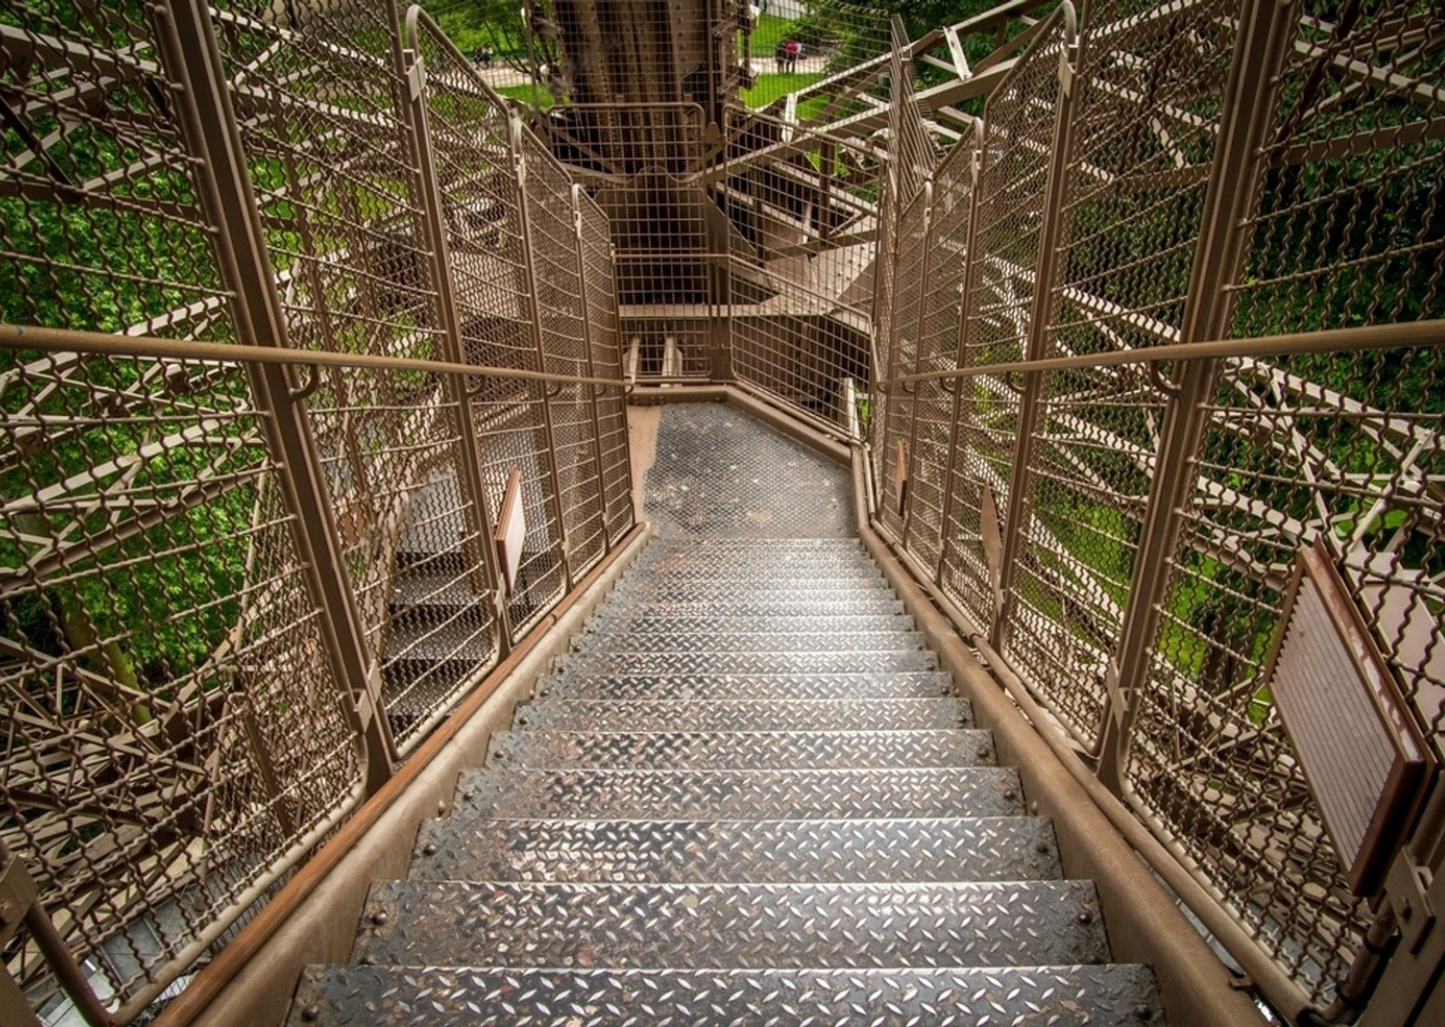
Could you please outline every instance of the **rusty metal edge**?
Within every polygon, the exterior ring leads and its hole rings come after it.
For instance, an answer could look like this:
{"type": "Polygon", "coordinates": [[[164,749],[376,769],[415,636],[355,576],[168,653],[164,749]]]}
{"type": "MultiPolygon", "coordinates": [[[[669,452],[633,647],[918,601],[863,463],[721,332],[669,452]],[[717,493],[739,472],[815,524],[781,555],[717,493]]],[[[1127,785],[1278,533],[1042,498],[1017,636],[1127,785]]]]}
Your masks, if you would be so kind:
{"type": "Polygon", "coordinates": [[[727,403],[843,467],[850,467],[852,458],[849,446],[802,419],[801,412],[776,408],[764,396],[734,384],[691,386],[637,386],[628,394],[627,403],[648,406],[678,403],[727,403]]]}
{"type": "MultiPolygon", "coordinates": [[[[459,771],[472,759],[479,762],[491,729],[484,722],[488,712],[505,716],[506,708],[545,670],[548,661],[603,598],[637,554],[651,529],[642,521],[621,539],[608,557],[592,570],[455,709],[389,780],[329,841],[153,1021],[153,1027],[188,1027],[192,1024],[281,1023],[301,968],[320,957],[315,947],[325,942],[303,928],[286,935],[285,927],[310,899],[329,908],[329,918],[339,924],[349,941],[378,856],[361,851],[384,816],[393,821],[380,848],[396,852],[395,833],[414,832],[422,817],[438,813],[428,800],[439,791],[449,796],[459,771]],[[424,776],[426,796],[408,795],[424,776]],[[336,908],[344,903],[356,914],[337,916],[336,908]],[[275,1008],[276,1019],[266,1019],[265,1007],[275,1008]],[[240,979],[248,970],[261,980],[240,979]],[[224,996],[230,1000],[226,1008],[216,1011],[224,996]],[[337,895],[318,895],[323,886],[337,895]]],[[[409,840],[400,850],[404,861],[410,855],[409,840]]]]}
{"type": "Polygon", "coordinates": [[[1170,1027],[1260,1027],[1267,1022],[1246,993],[1146,867],[1144,859],[1165,854],[1157,841],[1098,783],[1060,737],[1056,743],[1028,721],[993,674],[973,656],[960,630],[977,630],[963,622],[957,628],[869,522],[864,450],[855,446],[852,460],[854,500],[861,539],[919,628],[972,705],[976,725],[993,731],[1000,762],[1017,766],[1033,812],[1053,819],[1068,876],[1093,879],[1098,891],[1114,959],[1150,964],[1159,982],[1161,998],[1170,1027]]]}

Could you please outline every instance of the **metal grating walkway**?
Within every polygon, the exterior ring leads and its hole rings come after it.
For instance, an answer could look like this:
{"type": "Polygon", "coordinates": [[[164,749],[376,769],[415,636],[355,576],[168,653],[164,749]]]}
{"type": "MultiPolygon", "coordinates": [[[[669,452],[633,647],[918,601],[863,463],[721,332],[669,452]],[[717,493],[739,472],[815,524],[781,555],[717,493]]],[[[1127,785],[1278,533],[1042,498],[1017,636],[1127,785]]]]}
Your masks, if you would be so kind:
{"type": "Polygon", "coordinates": [[[1118,1025],[1163,1022],[1148,968],[1112,964],[1092,884],[1063,880],[1051,823],[1028,815],[1016,773],[996,766],[990,734],[971,728],[971,714],[854,536],[842,471],[725,407],[665,407],[657,420],[655,458],[645,477],[648,515],[660,532],[505,732],[492,737],[486,768],[463,775],[451,816],[422,825],[408,880],[376,885],[362,917],[353,965],[310,968],[295,997],[293,1024],[902,1024],[1118,1025]]]}

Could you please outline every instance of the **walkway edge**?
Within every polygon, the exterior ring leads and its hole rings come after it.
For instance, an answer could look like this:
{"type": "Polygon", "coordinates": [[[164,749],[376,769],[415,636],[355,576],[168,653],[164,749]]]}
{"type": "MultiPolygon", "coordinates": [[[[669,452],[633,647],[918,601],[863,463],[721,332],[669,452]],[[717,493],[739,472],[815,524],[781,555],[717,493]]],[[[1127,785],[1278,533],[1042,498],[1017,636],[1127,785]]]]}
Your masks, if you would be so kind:
{"type": "Polygon", "coordinates": [[[449,809],[460,771],[483,764],[491,732],[508,728],[514,704],[525,695],[629,567],[652,531],[646,522],[639,522],[601,563],[459,705],[384,788],[366,803],[157,1018],[153,1027],[230,1027],[237,1024],[279,1027],[285,1020],[301,969],[312,963],[345,962],[349,957],[362,907],[373,881],[405,876],[420,821],[449,809]]]}
{"type": "Polygon", "coordinates": [[[1053,819],[1067,875],[1095,880],[1115,961],[1151,964],[1159,983],[1161,1000],[1170,1027],[1262,1027],[1266,1022],[1249,997],[1151,874],[1137,854],[1085,788],[1033,726],[1026,721],[988,670],[973,657],[963,639],[871,526],[860,447],[853,448],[853,492],[860,537],[922,633],[972,704],[976,726],[993,730],[999,763],[1017,767],[1032,810],[1053,819]]]}

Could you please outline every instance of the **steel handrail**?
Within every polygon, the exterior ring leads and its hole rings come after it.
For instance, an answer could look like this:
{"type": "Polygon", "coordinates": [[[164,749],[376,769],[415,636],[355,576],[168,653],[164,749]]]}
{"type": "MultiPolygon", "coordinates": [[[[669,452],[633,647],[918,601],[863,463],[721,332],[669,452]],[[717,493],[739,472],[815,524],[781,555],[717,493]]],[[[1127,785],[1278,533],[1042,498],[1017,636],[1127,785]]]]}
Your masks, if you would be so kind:
{"type": "Polygon", "coordinates": [[[561,384],[624,387],[628,384],[623,378],[592,377],[415,358],[274,348],[196,340],[171,340],[141,335],[118,335],[109,333],[0,323],[0,350],[32,349],[47,352],[81,352],[99,355],[234,364],[273,364],[304,367],[329,367],[391,371],[415,371],[471,377],[489,377],[561,384]]]}
{"type": "Polygon", "coordinates": [[[1173,344],[1104,353],[970,365],[961,368],[899,376],[877,382],[885,389],[899,385],[984,376],[1082,369],[1173,361],[1259,357],[1332,352],[1344,353],[1386,349],[1414,349],[1445,345],[1445,318],[1420,321],[1223,340],[1173,344]]]}

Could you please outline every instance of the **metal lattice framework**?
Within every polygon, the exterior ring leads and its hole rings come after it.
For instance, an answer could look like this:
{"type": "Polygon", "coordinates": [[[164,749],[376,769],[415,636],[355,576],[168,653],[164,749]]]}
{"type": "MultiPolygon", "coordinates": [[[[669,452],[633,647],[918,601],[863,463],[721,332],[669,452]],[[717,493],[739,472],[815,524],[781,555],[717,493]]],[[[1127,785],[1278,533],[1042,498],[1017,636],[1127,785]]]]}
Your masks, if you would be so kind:
{"type": "Polygon", "coordinates": [[[1,377],[0,536],[0,821],[4,848],[34,881],[54,929],[14,936],[4,960],[38,1011],[56,1007],[62,982],[91,1017],[131,1018],[211,948],[318,844],[633,526],[610,232],[605,215],[418,10],[405,23],[391,4],[280,6],[245,2],[144,7],[25,3],[0,11],[4,46],[3,321],[32,327],[6,349],[1,377]],[[527,530],[513,587],[502,581],[491,535],[510,474],[518,471],[527,530]],[[47,347],[44,328],[143,337],[124,355],[47,347]]]}

